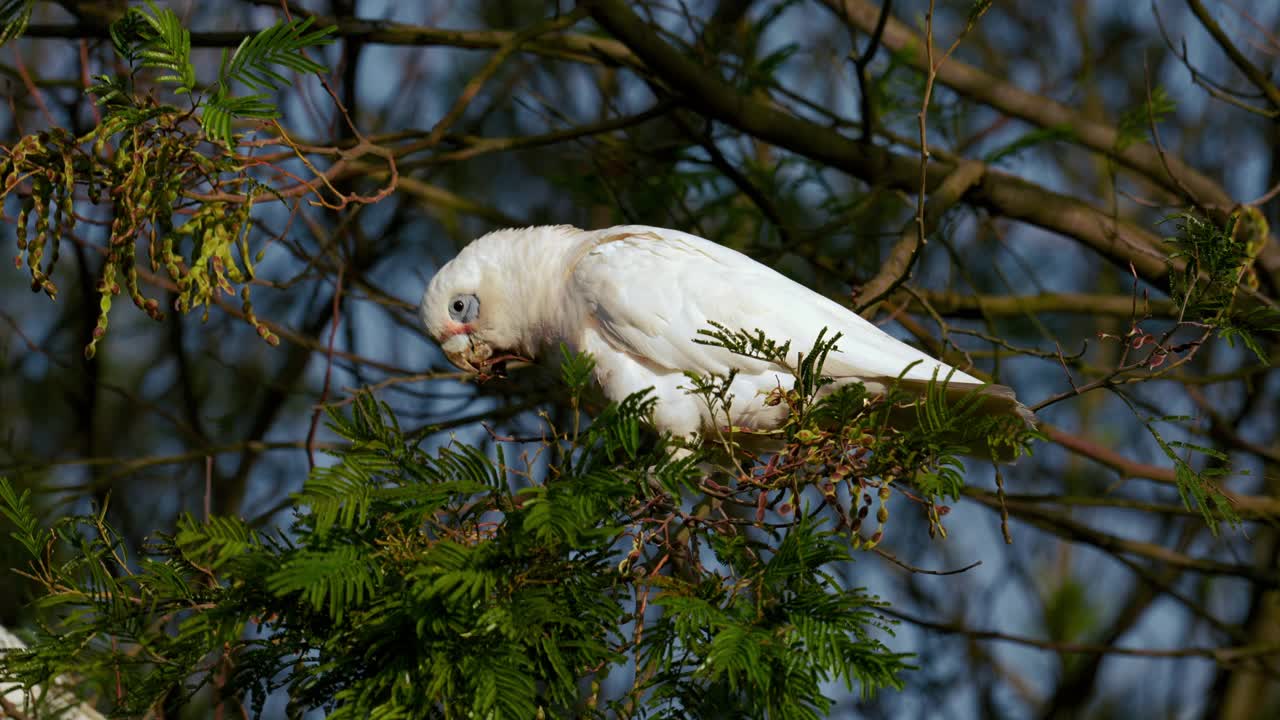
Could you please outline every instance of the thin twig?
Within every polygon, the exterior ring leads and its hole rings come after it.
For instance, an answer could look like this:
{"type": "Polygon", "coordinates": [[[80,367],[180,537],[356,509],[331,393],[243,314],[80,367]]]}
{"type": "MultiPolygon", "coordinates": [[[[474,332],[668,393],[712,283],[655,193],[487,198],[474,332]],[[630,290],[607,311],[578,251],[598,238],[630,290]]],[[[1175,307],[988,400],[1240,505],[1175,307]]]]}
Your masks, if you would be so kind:
{"type": "Polygon", "coordinates": [[[881,557],[900,567],[913,573],[940,576],[947,576],[961,574],[982,565],[982,560],[977,560],[969,564],[962,567],[950,570],[930,570],[914,566],[907,563],[879,547],[876,547],[871,550],[881,557]]]}
{"type": "Polygon", "coordinates": [[[329,393],[333,363],[333,354],[336,334],[340,319],[344,274],[346,263],[339,263],[332,300],[332,316],[326,356],[326,366],[321,395],[312,416],[306,442],[309,468],[315,468],[314,452],[313,448],[320,418],[329,393]]]}
{"type": "Polygon", "coordinates": [[[975,640],[1010,642],[1058,653],[1096,655],[1120,655],[1140,657],[1170,659],[1203,657],[1227,665],[1267,656],[1280,654],[1280,643],[1264,643],[1249,645],[1211,648],[1201,647],[1163,649],[1151,648],[1130,648],[1117,646],[1051,641],[993,631],[971,629],[963,625],[933,621],[907,614],[893,607],[886,607],[878,609],[885,614],[911,624],[941,632],[964,635],[975,640]]]}
{"type": "Polygon", "coordinates": [[[867,76],[867,69],[879,49],[887,21],[891,13],[892,0],[884,0],[877,22],[866,47],[857,57],[853,58],[860,96],[861,132],[860,140],[865,143],[870,142],[876,125],[875,106],[871,98],[870,82],[867,76]]]}

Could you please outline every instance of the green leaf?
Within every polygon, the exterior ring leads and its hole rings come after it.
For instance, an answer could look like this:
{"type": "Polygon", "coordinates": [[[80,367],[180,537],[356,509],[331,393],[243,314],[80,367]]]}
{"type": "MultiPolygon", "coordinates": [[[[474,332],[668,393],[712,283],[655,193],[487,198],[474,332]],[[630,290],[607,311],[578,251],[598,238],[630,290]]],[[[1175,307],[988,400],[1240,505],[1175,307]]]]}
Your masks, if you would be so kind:
{"type": "Polygon", "coordinates": [[[223,94],[220,89],[203,108],[200,118],[201,126],[207,136],[220,142],[228,148],[234,147],[235,143],[232,128],[232,121],[243,118],[270,119],[278,117],[279,113],[274,105],[264,100],[265,95],[254,95],[242,97],[234,97],[223,94]]]}
{"type": "Polygon", "coordinates": [[[210,556],[209,564],[214,569],[260,546],[261,542],[257,534],[238,518],[220,516],[211,518],[207,523],[199,523],[188,513],[179,518],[175,542],[187,555],[210,556]]]}
{"type": "Polygon", "coordinates": [[[219,83],[225,86],[236,80],[256,90],[275,90],[291,83],[277,71],[276,66],[302,73],[324,72],[325,67],[301,54],[304,49],[331,44],[333,39],[330,35],[337,29],[334,25],[307,33],[315,18],[309,17],[303,20],[294,19],[280,22],[243,40],[232,55],[224,51],[219,74],[219,83]]]}
{"type": "Polygon", "coordinates": [[[596,364],[594,358],[588,353],[574,353],[566,344],[561,343],[560,349],[562,354],[561,373],[562,381],[574,397],[580,397],[592,380],[594,369],[596,364]]]}
{"type": "Polygon", "coordinates": [[[1145,139],[1153,125],[1157,125],[1176,109],[1176,105],[1162,86],[1158,85],[1150,89],[1150,97],[1145,99],[1142,104],[1123,113],[1117,125],[1117,136],[1115,142],[1115,151],[1122,152],[1132,145],[1145,139]]]}
{"type": "Polygon", "coordinates": [[[339,547],[328,551],[301,551],[285,559],[283,566],[267,578],[267,589],[278,596],[297,593],[316,610],[328,609],[329,615],[336,621],[341,621],[345,612],[352,606],[360,604],[374,594],[377,584],[377,575],[369,560],[357,547],[339,547]]]}
{"type": "Polygon", "coordinates": [[[0,47],[18,37],[25,31],[35,4],[35,0],[0,0],[0,47]]]}
{"type": "MultiPolygon", "coordinates": [[[[1240,517],[1226,495],[1214,480],[1230,473],[1229,456],[1218,450],[1184,442],[1166,440],[1151,421],[1144,421],[1144,425],[1163,452],[1174,463],[1176,487],[1185,508],[1198,510],[1213,535],[1217,536],[1222,520],[1234,527],[1240,523],[1240,517]],[[1179,453],[1179,449],[1206,455],[1217,464],[1203,470],[1198,471],[1179,453]]],[[[1123,394],[1117,394],[1136,414],[1137,410],[1123,394]]]]}
{"type": "Polygon", "coordinates": [[[992,150],[984,156],[984,162],[994,164],[1003,160],[1015,157],[1024,151],[1043,144],[1054,142],[1070,142],[1075,140],[1076,132],[1070,124],[1063,123],[1044,128],[1037,128],[1024,134],[1007,144],[992,150]]]}
{"type": "Polygon", "coordinates": [[[30,503],[30,489],[25,489],[19,494],[8,478],[0,476],[0,512],[19,528],[10,534],[35,558],[40,557],[44,542],[40,532],[40,522],[30,503]]]}
{"type": "Polygon", "coordinates": [[[152,0],[147,0],[146,8],[132,7],[127,15],[143,22],[121,27],[136,29],[138,43],[129,44],[122,38],[121,44],[129,45],[130,49],[126,51],[126,57],[135,58],[145,67],[167,70],[171,73],[164,75],[157,80],[178,84],[174,91],[180,94],[193,94],[196,83],[195,69],[190,59],[191,44],[190,33],[183,25],[179,17],[171,9],[159,9],[152,0]]]}
{"type": "Polygon", "coordinates": [[[763,330],[757,329],[750,333],[744,329],[732,329],[718,322],[709,320],[710,329],[699,329],[693,343],[724,348],[736,354],[785,365],[789,362],[790,342],[778,343],[767,337],[763,330]]]}

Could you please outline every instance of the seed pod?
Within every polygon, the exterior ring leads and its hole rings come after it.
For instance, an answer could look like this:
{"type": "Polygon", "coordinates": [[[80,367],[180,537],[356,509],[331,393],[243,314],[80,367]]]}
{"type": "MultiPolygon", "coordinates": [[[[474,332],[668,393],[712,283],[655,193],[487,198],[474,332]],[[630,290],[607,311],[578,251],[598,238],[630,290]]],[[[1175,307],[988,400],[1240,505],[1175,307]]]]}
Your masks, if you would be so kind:
{"type": "Polygon", "coordinates": [[[255,329],[261,338],[269,344],[277,347],[280,341],[278,337],[267,328],[257,317],[253,310],[250,291],[250,286],[246,285],[241,288],[241,294],[243,305],[243,310],[247,320],[255,329]]]}
{"type": "MultiPolygon", "coordinates": [[[[99,300],[100,312],[97,323],[93,331],[90,343],[85,347],[84,354],[87,361],[95,356],[97,343],[105,336],[108,324],[108,317],[111,306],[111,294],[102,294],[99,300]]],[[[104,270],[104,276],[114,270],[113,266],[108,265],[104,270]]],[[[104,277],[102,284],[110,282],[104,277]]]]}
{"type": "Polygon", "coordinates": [[[74,164],[74,158],[71,150],[66,150],[63,155],[63,178],[62,201],[65,205],[64,215],[67,225],[64,229],[63,235],[69,233],[74,223],[74,199],[76,174],[74,164]]]}
{"type": "Polygon", "coordinates": [[[49,218],[50,211],[49,204],[49,195],[51,188],[47,180],[42,176],[38,176],[33,182],[33,196],[35,219],[35,236],[29,243],[28,265],[32,279],[31,288],[32,292],[38,292],[43,289],[43,285],[45,278],[42,268],[44,249],[48,238],[49,218]]]}
{"type": "Polygon", "coordinates": [[[26,250],[28,246],[27,239],[27,229],[29,213],[35,205],[31,198],[28,198],[21,203],[17,219],[16,232],[18,250],[26,250]]]}

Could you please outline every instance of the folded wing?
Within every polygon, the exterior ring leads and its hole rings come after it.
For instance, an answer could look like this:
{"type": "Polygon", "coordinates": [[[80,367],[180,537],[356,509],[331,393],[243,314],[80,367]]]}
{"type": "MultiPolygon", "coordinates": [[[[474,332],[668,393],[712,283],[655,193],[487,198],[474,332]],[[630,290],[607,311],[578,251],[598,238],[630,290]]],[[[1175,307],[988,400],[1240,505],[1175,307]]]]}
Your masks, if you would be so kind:
{"type": "MultiPolygon", "coordinates": [[[[571,290],[590,306],[602,330],[617,348],[672,370],[723,374],[734,368],[757,373],[770,369],[769,364],[742,357],[722,348],[700,344],[693,340],[714,321],[731,329],[760,330],[776,342],[790,341],[792,354],[810,350],[822,329],[843,334],[835,351],[828,356],[823,373],[833,376],[870,379],[897,377],[905,368],[907,380],[927,381],[935,376],[944,379],[953,368],[892,337],[844,307],[740,253],[707,240],[678,231],[642,226],[624,226],[602,231],[591,250],[581,257],[573,271],[571,290]]],[[[952,383],[981,384],[980,380],[957,370],[951,377],[952,383]]]]}

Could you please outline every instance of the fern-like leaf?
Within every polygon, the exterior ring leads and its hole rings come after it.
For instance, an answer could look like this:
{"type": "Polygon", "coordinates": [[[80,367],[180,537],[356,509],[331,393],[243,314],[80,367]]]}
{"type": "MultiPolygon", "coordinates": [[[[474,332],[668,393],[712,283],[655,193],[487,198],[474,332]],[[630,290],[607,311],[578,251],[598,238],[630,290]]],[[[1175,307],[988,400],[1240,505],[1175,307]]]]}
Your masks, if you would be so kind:
{"type": "Polygon", "coordinates": [[[0,514],[9,519],[19,529],[11,534],[34,557],[39,557],[42,549],[43,543],[40,537],[40,523],[30,503],[30,490],[23,490],[20,494],[7,478],[0,477],[0,514]]]}
{"type": "Polygon", "coordinates": [[[34,0],[0,0],[0,46],[20,36],[26,30],[34,5],[34,0]]]}
{"type": "Polygon", "coordinates": [[[243,40],[232,55],[224,50],[219,75],[219,82],[225,86],[236,80],[258,91],[275,90],[291,83],[275,70],[275,65],[302,73],[323,72],[324,66],[306,57],[301,51],[307,48],[330,44],[332,39],[329,35],[336,29],[332,26],[308,32],[315,18],[307,18],[303,20],[292,20],[279,23],[243,40]]]}
{"type": "Polygon", "coordinates": [[[258,546],[260,542],[258,535],[241,519],[230,517],[214,517],[202,525],[189,515],[184,515],[179,519],[176,543],[189,555],[212,555],[211,567],[216,568],[258,546]]]}
{"type": "Polygon", "coordinates": [[[267,579],[267,588],[279,597],[297,592],[317,611],[327,608],[330,616],[339,623],[349,607],[361,603],[374,594],[377,583],[375,572],[366,557],[356,547],[339,547],[329,551],[303,551],[286,560],[282,567],[267,579]]]}
{"type": "Polygon", "coordinates": [[[233,97],[219,91],[206,104],[201,115],[201,125],[206,135],[231,148],[234,144],[232,129],[232,121],[241,118],[271,119],[280,116],[274,105],[264,100],[265,95],[259,94],[242,97],[233,97]]]}
{"type": "Polygon", "coordinates": [[[196,86],[195,68],[190,59],[191,42],[190,33],[183,25],[179,17],[171,10],[158,8],[152,0],[147,0],[147,8],[131,8],[129,16],[142,21],[137,27],[141,47],[133,52],[143,66],[168,70],[172,73],[158,77],[159,81],[177,83],[176,93],[191,94],[196,86]]]}
{"type": "Polygon", "coordinates": [[[334,26],[308,32],[314,18],[279,23],[243,40],[234,53],[223,52],[219,73],[217,88],[206,104],[201,117],[201,125],[207,135],[228,147],[234,147],[232,120],[244,118],[271,119],[280,115],[275,105],[267,101],[265,92],[239,97],[232,95],[231,86],[237,81],[259,91],[273,91],[291,83],[277,69],[282,68],[302,73],[322,72],[326,68],[301,53],[307,48],[330,44],[334,26]]]}

